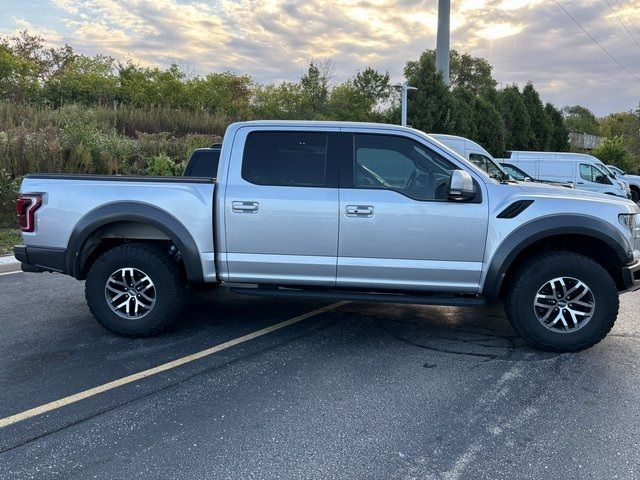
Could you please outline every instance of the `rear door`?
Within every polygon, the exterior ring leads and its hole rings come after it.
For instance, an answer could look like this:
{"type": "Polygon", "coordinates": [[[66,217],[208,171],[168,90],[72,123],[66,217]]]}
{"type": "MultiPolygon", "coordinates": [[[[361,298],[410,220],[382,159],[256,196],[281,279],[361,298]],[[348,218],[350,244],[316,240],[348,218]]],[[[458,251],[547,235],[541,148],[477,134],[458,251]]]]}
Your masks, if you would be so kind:
{"type": "MultiPolygon", "coordinates": [[[[337,285],[347,287],[368,287],[380,289],[424,290],[477,292],[481,275],[488,221],[488,199],[480,193],[475,202],[460,203],[448,201],[448,186],[452,171],[459,167],[414,139],[404,136],[375,133],[354,133],[351,159],[341,165],[340,214],[340,226],[337,285]]],[[[481,184],[477,181],[477,189],[482,192],[481,184]]]]}
{"type": "Polygon", "coordinates": [[[225,205],[226,257],[229,281],[274,284],[309,284],[331,286],[335,285],[338,235],[338,192],[337,185],[338,167],[337,160],[330,150],[335,150],[339,136],[338,129],[327,128],[310,131],[297,129],[255,130],[244,128],[236,133],[227,182],[225,205]],[[234,145],[244,145],[243,151],[237,151],[234,145]]]}

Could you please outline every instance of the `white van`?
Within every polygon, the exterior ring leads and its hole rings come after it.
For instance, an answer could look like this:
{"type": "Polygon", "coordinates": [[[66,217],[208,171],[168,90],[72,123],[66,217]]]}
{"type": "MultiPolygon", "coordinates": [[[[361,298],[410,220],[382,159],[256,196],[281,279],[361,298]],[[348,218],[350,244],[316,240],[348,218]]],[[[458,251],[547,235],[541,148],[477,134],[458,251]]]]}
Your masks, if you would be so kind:
{"type": "Polygon", "coordinates": [[[430,134],[428,135],[455,151],[491,176],[500,179],[505,178],[505,174],[510,176],[513,180],[538,182],[561,187],[574,188],[572,184],[541,179],[535,177],[510,164],[500,163],[490,153],[477,143],[464,137],[445,134],[430,134]]]}
{"type": "Polygon", "coordinates": [[[577,189],[631,198],[631,192],[627,183],[615,178],[599,159],[591,155],[575,153],[518,151],[510,151],[510,156],[502,161],[515,165],[535,178],[557,182],[565,182],[573,184],[577,189]]]}
{"type": "Polygon", "coordinates": [[[473,141],[463,137],[444,134],[429,134],[429,136],[455,151],[473,163],[479,168],[486,172],[491,176],[497,178],[501,178],[507,174],[502,167],[498,166],[498,162],[480,145],[473,141]]]}

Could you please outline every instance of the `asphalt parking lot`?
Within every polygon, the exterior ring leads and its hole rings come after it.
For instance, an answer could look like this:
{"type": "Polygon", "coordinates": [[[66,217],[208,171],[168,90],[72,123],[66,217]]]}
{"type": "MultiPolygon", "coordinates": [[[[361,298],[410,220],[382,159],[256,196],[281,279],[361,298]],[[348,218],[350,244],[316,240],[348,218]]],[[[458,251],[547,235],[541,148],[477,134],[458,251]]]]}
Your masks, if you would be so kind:
{"type": "Polygon", "coordinates": [[[222,289],[195,294],[180,325],[160,337],[141,340],[123,339],[107,333],[92,319],[85,304],[82,283],[60,275],[20,273],[0,276],[0,419],[14,418],[23,412],[193,354],[274,325],[273,331],[166,370],[11,423],[0,429],[0,479],[45,478],[213,478],[218,479],[281,478],[447,478],[640,478],[640,362],[639,293],[623,295],[620,315],[612,333],[596,347],[582,353],[559,355],[534,351],[514,334],[498,305],[479,310],[454,308],[358,304],[331,305],[319,302],[263,299],[234,296],[222,289]]]}

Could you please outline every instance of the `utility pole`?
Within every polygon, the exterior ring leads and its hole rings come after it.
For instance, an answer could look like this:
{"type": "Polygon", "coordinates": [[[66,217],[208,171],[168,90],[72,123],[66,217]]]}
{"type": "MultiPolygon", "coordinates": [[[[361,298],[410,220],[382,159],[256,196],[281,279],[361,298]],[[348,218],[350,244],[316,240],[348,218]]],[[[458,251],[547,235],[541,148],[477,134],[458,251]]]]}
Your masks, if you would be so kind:
{"type": "Polygon", "coordinates": [[[417,90],[417,88],[410,86],[405,82],[405,83],[393,85],[393,87],[401,89],[401,126],[407,126],[408,94],[408,90],[417,90]]]}
{"type": "Polygon", "coordinates": [[[438,5],[438,25],[437,32],[436,55],[436,70],[441,73],[444,81],[446,85],[450,85],[450,0],[439,0],[438,5]]]}

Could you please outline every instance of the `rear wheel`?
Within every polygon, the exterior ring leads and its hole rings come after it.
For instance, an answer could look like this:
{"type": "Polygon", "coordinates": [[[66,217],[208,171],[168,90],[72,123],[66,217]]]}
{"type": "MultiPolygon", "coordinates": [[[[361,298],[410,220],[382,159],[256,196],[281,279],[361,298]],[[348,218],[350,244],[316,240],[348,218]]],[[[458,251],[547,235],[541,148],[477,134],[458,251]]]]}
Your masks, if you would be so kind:
{"type": "Polygon", "coordinates": [[[590,347],[602,340],[612,328],[617,317],[619,305],[618,293],[615,283],[609,274],[600,264],[589,258],[573,252],[555,252],[536,256],[522,265],[508,289],[505,301],[507,315],[514,328],[526,339],[539,349],[560,352],[569,352],[582,350],[590,347]]]}
{"type": "Polygon", "coordinates": [[[95,261],[88,273],[85,286],[85,295],[91,312],[98,322],[108,330],[121,336],[140,337],[155,335],[170,325],[178,317],[184,300],[186,283],[180,267],[163,246],[140,243],[133,243],[118,246],[106,252],[95,261]]]}

